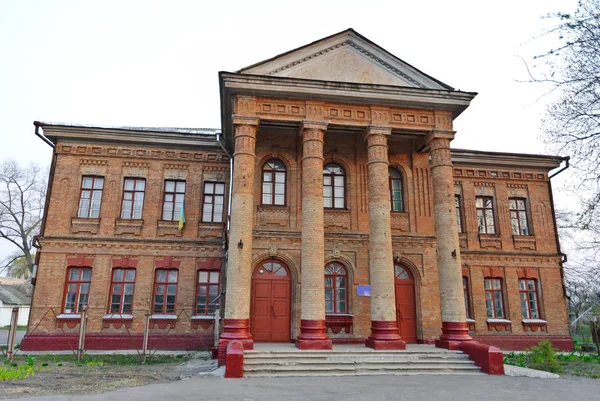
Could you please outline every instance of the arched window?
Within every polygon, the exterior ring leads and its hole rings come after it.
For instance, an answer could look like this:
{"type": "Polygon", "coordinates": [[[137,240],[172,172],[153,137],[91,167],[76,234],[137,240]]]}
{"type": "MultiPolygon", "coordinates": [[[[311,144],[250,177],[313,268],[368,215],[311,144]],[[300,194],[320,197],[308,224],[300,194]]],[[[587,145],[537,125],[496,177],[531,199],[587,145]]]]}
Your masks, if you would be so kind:
{"type": "Polygon", "coordinates": [[[279,160],[275,159],[271,159],[264,164],[262,172],[262,205],[285,205],[286,185],[286,169],[284,164],[279,160]]]}
{"type": "Polygon", "coordinates": [[[334,164],[328,164],[324,167],[323,174],[323,190],[324,208],[344,209],[346,207],[345,194],[345,173],[341,166],[334,164]]]}
{"type": "Polygon", "coordinates": [[[389,170],[389,187],[390,195],[391,211],[397,212],[404,211],[404,206],[402,188],[402,177],[400,173],[397,169],[389,167],[388,172],[389,170]]]}
{"type": "Polygon", "coordinates": [[[395,269],[395,275],[397,279],[402,280],[412,280],[411,274],[403,267],[396,264],[395,269]]]}
{"type": "Polygon", "coordinates": [[[332,262],[327,265],[324,272],[325,276],[325,312],[333,314],[338,313],[348,313],[347,284],[347,272],[344,266],[336,262],[332,262]]]}

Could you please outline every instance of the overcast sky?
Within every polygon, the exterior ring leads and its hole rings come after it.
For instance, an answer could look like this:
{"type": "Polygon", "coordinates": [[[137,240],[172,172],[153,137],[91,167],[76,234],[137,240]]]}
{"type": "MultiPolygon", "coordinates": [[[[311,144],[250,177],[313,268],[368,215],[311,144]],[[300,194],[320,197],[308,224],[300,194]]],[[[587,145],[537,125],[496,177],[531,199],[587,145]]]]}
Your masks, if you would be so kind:
{"type": "MultiPolygon", "coordinates": [[[[351,27],[390,52],[428,74],[458,89],[479,92],[470,107],[454,122],[457,135],[453,147],[512,152],[547,153],[540,139],[540,121],[547,99],[537,100],[548,88],[516,81],[528,79],[522,57],[527,60],[553,46],[547,39],[536,39],[550,24],[540,16],[560,11],[571,12],[576,9],[576,0],[432,1],[325,1],[142,1],[124,0],[116,1],[0,0],[0,161],[11,156],[23,163],[34,161],[46,165],[50,163],[51,149],[34,135],[33,121],[139,126],[196,127],[220,127],[218,71],[233,71],[351,27]]],[[[557,203],[562,207],[575,203],[565,194],[557,193],[557,203]]],[[[568,174],[556,178],[555,188],[559,188],[568,174]]],[[[0,260],[7,248],[0,245],[0,260]]]]}

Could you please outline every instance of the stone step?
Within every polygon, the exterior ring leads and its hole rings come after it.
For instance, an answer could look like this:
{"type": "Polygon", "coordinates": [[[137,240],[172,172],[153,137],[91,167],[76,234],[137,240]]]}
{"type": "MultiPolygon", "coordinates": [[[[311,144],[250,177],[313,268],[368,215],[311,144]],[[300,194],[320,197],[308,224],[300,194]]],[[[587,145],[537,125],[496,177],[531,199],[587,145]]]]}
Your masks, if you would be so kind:
{"type": "Polygon", "coordinates": [[[350,376],[369,376],[386,375],[405,376],[428,375],[475,375],[480,376],[485,374],[478,370],[468,371],[438,370],[433,370],[429,371],[402,371],[370,372],[338,372],[320,371],[294,372],[245,372],[243,377],[327,377],[350,376]]]}
{"type": "Polygon", "coordinates": [[[387,362],[373,362],[339,363],[334,363],[330,362],[324,363],[302,363],[287,361],[259,364],[244,363],[244,369],[248,371],[267,370],[309,370],[313,369],[318,370],[345,370],[368,369],[410,369],[415,368],[419,369],[424,367],[431,368],[472,369],[478,369],[474,364],[466,362],[459,362],[453,363],[441,361],[431,362],[426,362],[414,361],[401,363],[387,362]]]}
{"type": "Polygon", "coordinates": [[[295,349],[291,350],[287,349],[273,350],[248,350],[244,351],[244,355],[267,354],[274,354],[272,355],[286,354],[303,355],[316,354],[320,355],[325,354],[341,354],[364,355],[385,355],[396,354],[400,355],[419,354],[445,354],[462,355],[463,353],[457,350],[447,350],[439,348],[435,348],[427,349],[425,348],[409,350],[375,350],[364,348],[366,349],[358,349],[346,350],[342,349],[326,350],[297,350],[295,349]]]}
{"type": "Polygon", "coordinates": [[[436,358],[432,357],[424,359],[390,358],[325,358],[321,359],[307,358],[257,358],[244,360],[244,365],[268,365],[272,364],[279,365],[322,365],[335,364],[342,365],[346,364],[350,365],[359,364],[442,364],[458,364],[473,365],[473,362],[467,359],[454,359],[436,358]]]}
{"type": "Polygon", "coordinates": [[[270,360],[287,359],[298,359],[319,361],[322,360],[350,361],[367,360],[395,360],[399,361],[418,360],[469,360],[468,356],[464,354],[453,354],[449,355],[441,354],[397,354],[377,355],[365,354],[361,355],[351,354],[299,354],[295,353],[281,354],[245,354],[245,360],[262,360],[266,361],[270,360]]]}

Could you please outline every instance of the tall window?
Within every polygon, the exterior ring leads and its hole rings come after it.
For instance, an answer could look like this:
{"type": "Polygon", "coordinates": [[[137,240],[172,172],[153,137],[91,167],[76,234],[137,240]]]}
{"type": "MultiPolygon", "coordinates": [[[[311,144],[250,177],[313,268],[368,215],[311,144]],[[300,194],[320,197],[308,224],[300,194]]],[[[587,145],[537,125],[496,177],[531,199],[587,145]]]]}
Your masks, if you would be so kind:
{"type": "Polygon", "coordinates": [[[196,313],[197,315],[209,315],[214,313],[216,307],[219,303],[218,299],[215,303],[211,303],[219,294],[219,279],[220,273],[217,271],[212,271],[198,270],[196,313]]]}
{"type": "Polygon", "coordinates": [[[88,301],[92,270],[91,268],[73,268],[68,268],[66,285],[65,290],[65,297],[63,313],[80,313],[83,307],[87,305],[88,301]]]}
{"type": "Polygon", "coordinates": [[[103,177],[91,176],[83,176],[82,179],[78,212],[78,217],[83,218],[98,218],[101,204],[104,179],[103,177]]]}
{"type": "Polygon", "coordinates": [[[184,201],[186,183],[185,181],[169,180],[165,180],[163,204],[162,216],[162,220],[173,221],[179,220],[184,201]]]}
{"type": "Polygon", "coordinates": [[[285,205],[286,183],[286,169],[284,164],[280,160],[272,159],[264,164],[262,172],[262,205],[285,205]]]}
{"type": "Polygon", "coordinates": [[[491,234],[495,234],[495,224],[493,204],[493,197],[476,197],[476,207],[479,233],[491,234]]]}
{"type": "Polygon", "coordinates": [[[117,268],[112,271],[111,293],[109,313],[122,314],[132,314],[132,307],[136,272],[135,269],[121,269],[117,268]]]}
{"type": "Polygon", "coordinates": [[[142,215],[145,191],[145,179],[141,178],[126,178],[124,181],[123,195],[121,215],[121,219],[141,219],[142,215]]]}
{"type": "Polygon", "coordinates": [[[399,171],[393,168],[389,168],[389,187],[390,195],[391,211],[404,211],[404,208],[402,192],[402,179],[401,175],[399,171]]]}
{"type": "Polygon", "coordinates": [[[468,277],[462,277],[463,285],[463,289],[465,306],[466,316],[468,318],[472,318],[470,304],[469,290],[468,277]]]}
{"type": "Polygon", "coordinates": [[[509,198],[509,206],[511,222],[512,230],[512,235],[530,235],[528,225],[528,221],[526,207],[526,200],[523,198],[509,198]]]}
{"type": "Polygon", "coordinates": [[[173,269],[157,269],[155,275],[153,313],[158,314],[174,314],[177,295],[178,277],[178,271],[173,269]]]}
{"type": "Polygon", "coordinates": [[[327,208],[344,209],[346,204],[345,199],[345,172],[338,164],[329,164],[324,167],[323,174],[323,185],[324,207],[327,208]]]}
{"type": "Polygon", "coordinates": [[[347,313],[348,309],[347,308],[348,303],[347,296],[347,270],[339,263],[334,262],[328,264],[325,268],[325,313],[347,313]]]}
{"type": "Polygon", "coordinates": [[[220,182],[204,182],[204,195],[202,217],[202,222],[215,222],[219,223],[223,222],[224,198],[225,188],[225,184],[220,182]]]}
{"type": "Polygon", "coordinates": [[[456,195],[454,196],[455,202],[455,207],[457,223],[458,232],[461,233],[463,232],[462,223],[461,203],[461,199],[460,195],[456,195]]]}
{"type": "Polygon", "coordinates": [[[505,318],[503,302],[502,279],[494,278],[486,278],[484,280],[486,301],[486,309],[488,318],[496,318],[501,319],[505,318]]]}
{"type": "Polygon", "coordinates": [[[522,312],[522,318],[527,319],[540,319],[537,286],[537,281],[534,279],[520,279],[519,282],[520,300],[522,312]]]}

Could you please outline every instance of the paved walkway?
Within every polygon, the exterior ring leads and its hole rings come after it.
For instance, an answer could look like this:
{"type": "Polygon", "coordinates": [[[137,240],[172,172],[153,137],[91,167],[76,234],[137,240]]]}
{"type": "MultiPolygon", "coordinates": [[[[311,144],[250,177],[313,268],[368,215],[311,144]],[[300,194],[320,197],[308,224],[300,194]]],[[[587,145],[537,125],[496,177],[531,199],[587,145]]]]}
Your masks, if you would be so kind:
{"type": "Polygon", "coordinates": [[[359,377],[271,378],[226,379],[211,377],[198,377],[179,382],[124,389],[103,394],[71,397],[57,396],[30,398],[20,398],[21,401],[32,400],[43,401],[99,401],[103,400],[154,401],[174,400],[181,401],[203,400],[218,401],[304,401],[308,400],[339,401],[404,400],[408,401],[431,400],[458,400],[462,401],[489,400],[542,400],[546,401],[561,400],[600,400],[600,381],[594,380],[533,379],[502,376],[361,376],[359,377]]]}

